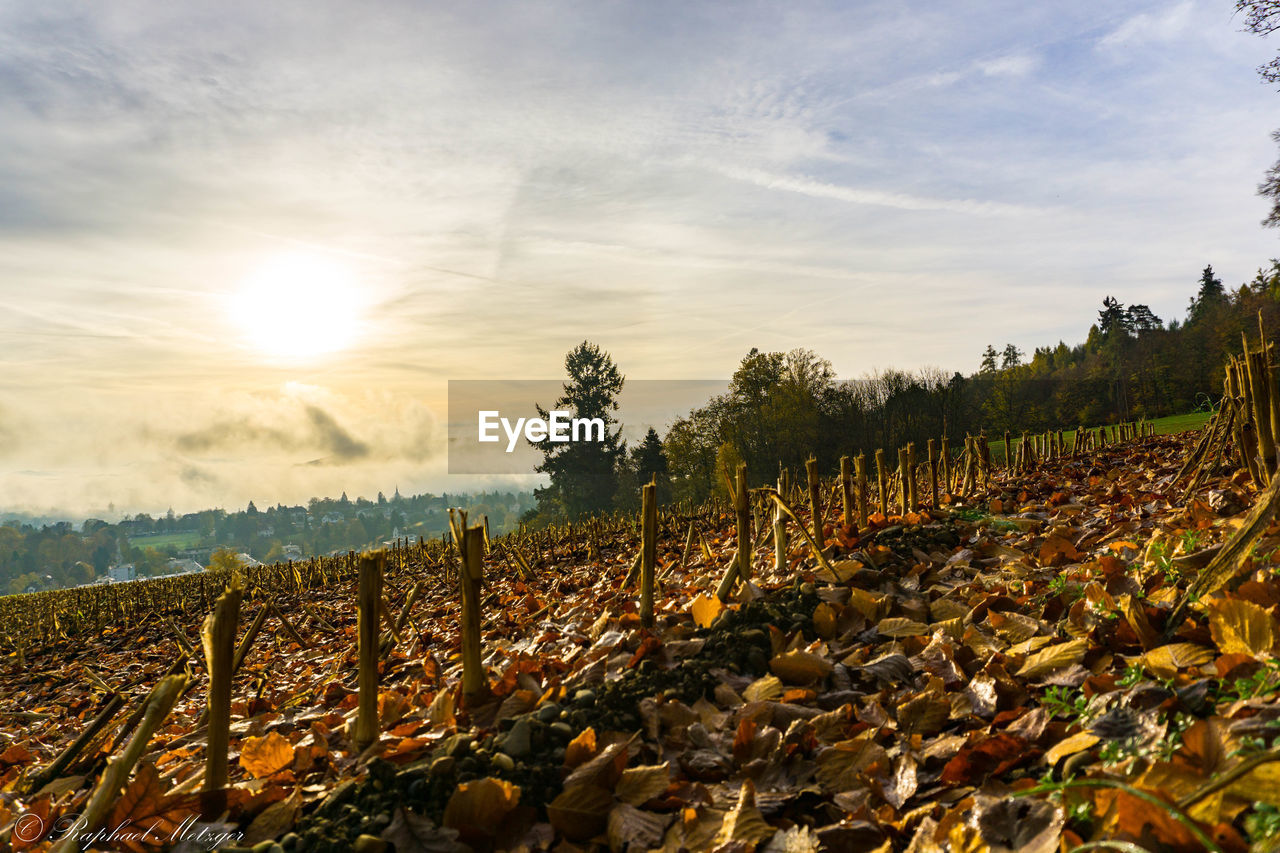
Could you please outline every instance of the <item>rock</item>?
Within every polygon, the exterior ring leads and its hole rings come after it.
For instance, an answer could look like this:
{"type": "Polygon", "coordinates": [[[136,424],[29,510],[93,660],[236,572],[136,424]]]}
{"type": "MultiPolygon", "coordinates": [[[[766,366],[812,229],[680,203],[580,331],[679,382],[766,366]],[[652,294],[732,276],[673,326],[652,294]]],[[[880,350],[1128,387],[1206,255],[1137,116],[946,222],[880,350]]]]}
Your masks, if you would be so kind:
{"type": "Polygon", "coordinates": [[[573,704],[579,707],[584,707],[594,704],[596,699],[596,695],[594,691],[587,689],[580,689],[574,695],[573,700],[573,704]]]}
{"type": "Polygon", "coordinates": [[[531,751],[531,725],[528,717],[521,717],[502,739],[498,750],[513,758],[522,758],[528,756],[531,751]]]}
{"type": "Polygon", "coordinates": [[[561,706],[554,702],[548,702],[538,709],[537,716],[540,721],[547,723],[551,723],[558,719],[561,712],[561,706]]]}
{"type": "Polygon", "coordinates": [[[456,764],[456,759],[450,755],[444,755],[434,760],[430,765],[429,774],[436,777],[446,776],[450,774],[454,771],[456,764]]]}
{"type": "Polygon", "coordinates": [[[515,761],[507,754],[500,752],[495,754],[491,762],[494,767],[505,772],[510,772],[514,770],[515,766],[515,761]]]}
{"type": "Polygon", "coordinates": [[[387,842],[375,836],[364,834],[358,836],[353,846],[355,853],[385,853],[388,846],[387,842]]]}
{"type": "Polygon", "coordinates": [[[456,734],[444,740],[440,748],[445,755],[456,757],[464,756],[469,751],[471,743],[471,736],[468,734],[456,734]]]}
{"type": "Polygon", "coordinates": [[[692,779],[703,782],[715,782],[724,780],[728,776],[731,769],[730,763],[725,757],[710,749],[697,749],[682,753],[677,760],[686,774],[692,779]]]}

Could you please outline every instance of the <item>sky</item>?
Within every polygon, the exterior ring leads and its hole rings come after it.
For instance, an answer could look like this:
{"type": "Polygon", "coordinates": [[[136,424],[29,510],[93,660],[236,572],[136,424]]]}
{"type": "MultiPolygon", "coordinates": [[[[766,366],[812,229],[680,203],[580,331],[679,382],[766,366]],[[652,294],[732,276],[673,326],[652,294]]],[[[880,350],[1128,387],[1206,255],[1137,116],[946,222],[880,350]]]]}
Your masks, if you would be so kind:
{"type": "Polygon", "coordinates": [[[1243,32],[1230,2],[687,2],[522,2],[34,3],[0,0],[0,509],[80,515],[290,503],[318,495],[459,491],[477,483],[445,474],[446,382],[451,379],[557,379],[569,348],[587,338],[609,351],[629,379],[727,378],[748,349],[812,348],[849,379],[886,367],[975,371],[985,345],[1080,343],[1105,296],[1147,304],[1163,319],[1181,318],[1206,263],[1236,287],[1280,252],[1254,188],[1275,159],[1280,96],[1255,74],[1280,45],[1243,32]]]}

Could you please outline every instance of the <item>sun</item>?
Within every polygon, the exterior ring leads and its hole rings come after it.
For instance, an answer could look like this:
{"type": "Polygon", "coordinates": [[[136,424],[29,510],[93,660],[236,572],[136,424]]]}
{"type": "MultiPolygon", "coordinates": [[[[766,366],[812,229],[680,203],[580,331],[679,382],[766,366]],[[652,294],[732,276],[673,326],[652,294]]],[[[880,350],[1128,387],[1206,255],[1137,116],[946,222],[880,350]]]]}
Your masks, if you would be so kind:
{"type": "Polygon", "coordinates": [[[350,346],[356,335],[361,307],[355,276],[340,261],[320,253],[293,252],[270,257],[246,276],[231,301],[231,317],[250,345],[264,354],[277,358],[304,359],[335,352],[350,346]]]}

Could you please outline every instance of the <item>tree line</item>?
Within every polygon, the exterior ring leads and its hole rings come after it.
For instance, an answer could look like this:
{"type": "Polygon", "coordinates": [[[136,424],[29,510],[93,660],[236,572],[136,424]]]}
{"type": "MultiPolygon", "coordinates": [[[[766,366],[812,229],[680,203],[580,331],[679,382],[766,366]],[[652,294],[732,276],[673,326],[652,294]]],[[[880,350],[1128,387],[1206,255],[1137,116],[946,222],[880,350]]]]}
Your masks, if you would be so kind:
{"type": "Polygon", "coordinates": [[[1213,406],[1222,390],[1224,355],[1239,348],[1241,332],[1257,333],[1260,314],[1266,329],[1280,328],[1280,261],[1273,260],[1249,282],[1228,290],[1209,265],[1202,271],[1184,318],[1165,322],[1148,307],[1106,296],[1082,344],[1038,347],[1028,357],[1015,345],[986,346],[972,374],[929,368],[912,371],[888,369],[853,380],[838,380],[829,361],[807,348],[778,353],[750,349],[733,374],[727,391],[675,421],[663,437],[651,428],[639,446],[627,448],[617,418],[617,398],[625,379],[608,353],[586,340],[569,353],[565,363],[569,379],[555,407],[606,420],[607,441],[601,444],[536,445],[545,458],[538,471],[548,475],[549,485],[535,491],[539,505],[522,519],[534,525],[576,519],[616,509],[634,510],[640,484],[657,481],[660,501],[701,501],[724,492],[723,472],[745,461],[753,486],[774,481],[781,466],[798,472],[811,455],[825,471],[835,470],[841,456],[892,449],[946,435],[959,448],[966,434],[1032,431],[1112,423],[1184,413],[1213,406]]]}

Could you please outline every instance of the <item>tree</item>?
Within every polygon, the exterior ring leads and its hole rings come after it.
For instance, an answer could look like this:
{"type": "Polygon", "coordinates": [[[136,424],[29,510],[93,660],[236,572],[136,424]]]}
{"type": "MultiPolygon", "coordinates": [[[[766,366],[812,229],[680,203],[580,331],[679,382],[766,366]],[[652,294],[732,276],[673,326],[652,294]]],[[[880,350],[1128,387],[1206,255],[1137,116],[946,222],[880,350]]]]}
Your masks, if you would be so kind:
{"type": "Polygon", "coordinates": [[[206,570],[212,572],[224,570],[235,571],[241,570],[245,567],[245,563],[233,549],[224,547],[213,552],[206,570]]]}
{"type": "Polygon", "coordinates": [[[1218,309],[1226,305],[1228,301],[1222,281],[1214,274],[1211,265],[1207,265],[1202,272],[1196,296],[1192,297],[1189,304],[1187,324],[1196,324],[1211,316],[1218,309]]]}
{"type": "Polygon", "coordinates": [[[1147,305],[1141,304],[1131,304],[1127,310],[1127,323],[1130,329],[1139,335],[1154,330],[1162,328],[1162,322],[1159,317],[1155,315],[1147,305]]]}
{"type": "Polygon", "coordinates": [[[1109,296],[1104,298],[1103,303],[1104,309],[1098,313],[1099,328],[1105,339],[1112,339],[1116,337],[1128,337],[1132,329],[1130,318],[1123,305],[1113,297],[1109,296]]]}
{"type": "MultiPolygon", "coordinates": [[[[1261,36],[1266,36],[1280,29],[1280,0],[1236,0],[1235,12],[1245,12],[1245,30],[1261,36]]],[[[1271,200],[1272,208],[1262,223],[1266,227],[1280,227],[1280,160],[1269,168],[1257,189],[1259,195],[1271,200]]],[[[1257,69],[1262,81],[1270,83],[1280,82],[1280,55],[1257,69]]],[[[1272,139],[1280,145],[1280,131],[1272,132],[1272,139]]]]}
{"type": "MultiPolygon", "coordinates": [[[[571,520],[610,508],[617,490],[618,466],[626,451],[614,414],[618,407],[616,399],[623,386],[624,379],[609,354],[588,341],[584,341],[566,354],[565,366],[570,380],[562,386],[563,392],[551,409],[568,411],[576,418],[601,419],[605,424],[603,441],[539,442],[531,444],[543,454],[543,462],[534,469],[550,476],[550,484],[545,488],[535,490],[540,515],[549,518],[561,517],[571,520]]],[[[537,405],[539,417],[549,419],[549,411],[537,405]]]]}
{"type": "Polygon", "coordinates": [[[1001,369],[1007,369],[1018,366],[1024,353],[1012,343],[1006,345],[1002,353],[1002,358],[1001,369]]]}
{"type": "Polygon", "coordinates": [[[997,359],[999,354],[993,346],[989,344],[983,352],[981,364],[979,372],[982,373],[994,372],[997,368],[997,359]]]}

